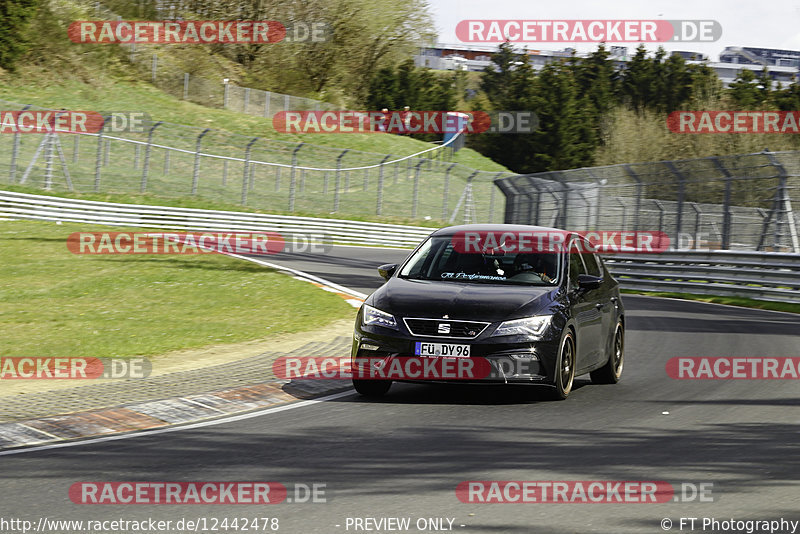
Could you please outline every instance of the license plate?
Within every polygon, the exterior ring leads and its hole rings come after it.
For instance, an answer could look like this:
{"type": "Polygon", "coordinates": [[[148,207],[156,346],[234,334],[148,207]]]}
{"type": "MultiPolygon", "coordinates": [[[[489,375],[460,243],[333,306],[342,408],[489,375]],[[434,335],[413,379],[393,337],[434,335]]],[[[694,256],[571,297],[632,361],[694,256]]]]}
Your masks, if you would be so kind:
{"type": "Polygon", "coordinates": [[[415,342],[415,355],[426,357],[453,357],[455,358],[470,357],[470,345],[456,344],[435,343],[415,342]]]}

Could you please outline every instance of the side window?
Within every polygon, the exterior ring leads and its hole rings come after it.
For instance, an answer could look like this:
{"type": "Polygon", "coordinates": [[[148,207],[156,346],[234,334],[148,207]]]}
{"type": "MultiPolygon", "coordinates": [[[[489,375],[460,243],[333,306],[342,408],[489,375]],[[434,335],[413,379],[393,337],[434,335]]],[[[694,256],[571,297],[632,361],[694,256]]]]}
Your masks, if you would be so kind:
{"type": "Polygon", "coordinates": [[[577,283],[578,275],[582,274],[586,274],[586,269],[581,256],[583,255],[574,248],[574,242],[572,242],[569,251],[569,278],[571,287],[573,288],[577,287],[577,283]]]}
{"type": "Polygon", "coordinates": [[[583,257],[587,270],[588,274],[593,276],[602,277],[602,271],[599,265],[599,258],[593,253],[585,253],[583,257]]]}

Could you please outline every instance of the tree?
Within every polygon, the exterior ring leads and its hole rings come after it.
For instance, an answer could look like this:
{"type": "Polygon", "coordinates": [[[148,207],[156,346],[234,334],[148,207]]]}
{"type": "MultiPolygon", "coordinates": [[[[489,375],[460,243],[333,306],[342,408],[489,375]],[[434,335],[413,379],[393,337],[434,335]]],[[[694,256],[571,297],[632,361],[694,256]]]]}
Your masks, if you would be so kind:
{"type": "Polygon", "coordinates": [[[642,43],[637,49],[635,54],[628,63],[625,70],[622,75],[620,85],[620,95],[623,101],[633,108],[636,111],[643,111],[650,101],[653,89],[652,61],[647,58],[647,51],[642,43]]]}
{"type": "Polygon", "coordinates": [[[39,5],[39,0],[4,0],[0,5],[0,67],[9,70],[13,70],[17,59],[24,53],[29,42],[27,31],[31,19],[35,14],[39,5]]]}
{"type": "Polygon", "coordinates": [[[728,87],[728,94],[733,100],[738,108],[744,110],[756,109],[761,102],[762,98],[762,94],[758,88],[759,83],[756,78],[755,74],[750,69],[743,69],[728,87]]]}

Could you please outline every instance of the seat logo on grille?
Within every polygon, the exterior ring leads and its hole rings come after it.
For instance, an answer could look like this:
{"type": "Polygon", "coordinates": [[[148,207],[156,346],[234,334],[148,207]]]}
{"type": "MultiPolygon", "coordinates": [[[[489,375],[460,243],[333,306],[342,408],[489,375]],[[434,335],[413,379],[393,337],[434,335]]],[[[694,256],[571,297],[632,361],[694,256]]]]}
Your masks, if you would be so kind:
{"type": "Polygon", "coordinates": [[[451,325],[447,323],[440,323],[438,326],[438,333],[445,334],[449,334],[451,329],[451,325]]]}

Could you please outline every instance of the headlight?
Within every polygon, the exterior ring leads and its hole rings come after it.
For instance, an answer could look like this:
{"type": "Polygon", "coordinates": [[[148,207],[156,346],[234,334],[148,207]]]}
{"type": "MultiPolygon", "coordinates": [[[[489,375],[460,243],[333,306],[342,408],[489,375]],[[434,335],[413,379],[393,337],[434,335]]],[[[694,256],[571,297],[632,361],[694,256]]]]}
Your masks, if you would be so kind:
{"type": "Polygon", "coordinates": [[[389,314],[365,304],[363,307],[363,312],[362,325],[367,326],[373,325],[393,329],[397,329],[397,323],[393,315],[389,314]]]}
{"type": "Polygon", "coordinates": [[[552,316],[535,316],[526,318],[503,322],[491,336],[522,335],[536,338],[540,338],[551,322],[552,316]]]}

